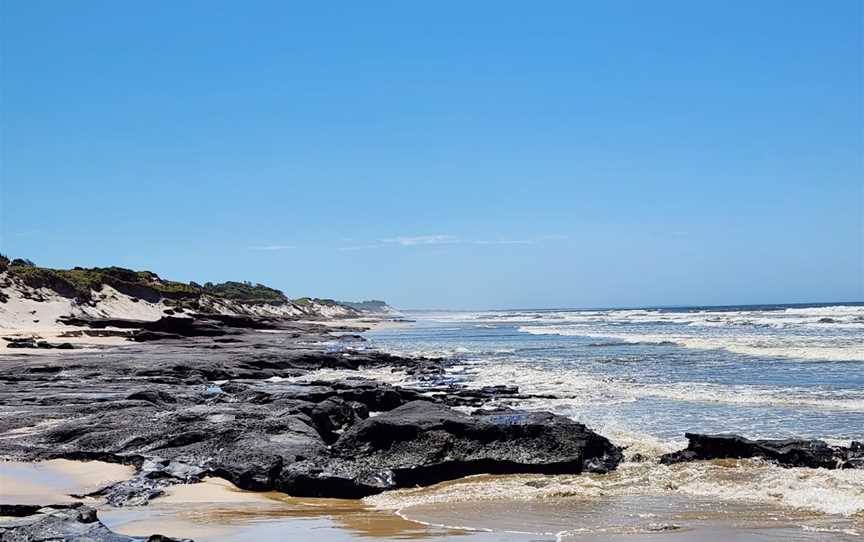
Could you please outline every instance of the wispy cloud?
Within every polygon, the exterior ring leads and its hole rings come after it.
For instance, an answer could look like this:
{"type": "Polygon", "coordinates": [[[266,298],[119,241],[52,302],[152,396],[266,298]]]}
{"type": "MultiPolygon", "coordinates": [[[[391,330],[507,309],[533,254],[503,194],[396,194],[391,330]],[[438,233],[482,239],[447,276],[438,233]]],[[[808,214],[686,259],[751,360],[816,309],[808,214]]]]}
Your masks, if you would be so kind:
{"type": "Polygon", "coordinates": [[[563,240],[567,239],[567,235],[546,235],[530,238],[469,239],[447,234],[437,234],[435,235],[403,236],[398,236],[381,240],[375,243],[338,247],[338,251],[352,251],[393,247],[409,247],[435,245],[452,245],[456,244],[479,245],[532,245],[548,241],[563,240]]]}
{"type": "Polygon", "coordinates": [[[494,241],[475,241],[474,244],[499,245],[530,245],[535,243],[535,241],[526,239],[502,239],[494,241]]]}
{"type": "Polygon", "coordinates": [[[426,245],[455,244],[461,242],[460,239],[452,235],[426,235],[409,237],[401,236],[388,239],[382,239],[382,242],[387,243],[393,243],[405,246],[426,245]]]}
{"type": "Polygon", "coordinates": [[[256,246],[250,247],[251,250],[270,251],[276,251],[287,250],[296,248],[295,246],[289,245],[285,245],[273,244],[275,245],[270,245],[256,246]]]}
{"type": "Polygon", "coordinates": [[[337,250],[342,251],[352,251],[372,249],[377,249],[386,246],[382,244],[365,244],[367,245],[348,246],[342,247],[338,247],[337,250]]]}

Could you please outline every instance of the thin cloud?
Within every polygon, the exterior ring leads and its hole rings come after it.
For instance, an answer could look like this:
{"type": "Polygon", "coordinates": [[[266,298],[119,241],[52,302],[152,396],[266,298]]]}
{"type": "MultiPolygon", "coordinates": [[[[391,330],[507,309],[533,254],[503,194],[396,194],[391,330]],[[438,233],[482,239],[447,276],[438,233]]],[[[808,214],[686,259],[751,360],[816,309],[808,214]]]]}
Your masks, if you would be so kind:
{"type": "Polygon", "coordinates": [[[451,244],[460,243],[460,241],[457,237],[450,235],[425,235],[421,236],[415,236],[411,237],[401,236],[388,239],[383,239],[382,242],[387,243],[398,244],[402,246],[430,245],[451,244]]]}
{"type": "Polygon", "coordinates": [[[494,241],[488,240],[477,240],[471,241],[472,244],[483,245],[530,245],[535,243],[535,240],[524,239],[503,239],[494,241]]]}
{"type": "Polygon", "coordinates": [[[270,251],[274,251],[289,250],[297,247],[290,245],[281,245],[275,244],[277,245],[272,245],[256,246],[250,247],[251,250],[270,251]]]}
{"type": "Polygon", "coordinates": [[[337,250],[342,251],[352,251],[372,249],[376,249],[384,247],[386,245],[378,244],[369,244],[365,245],[351,246],[342,247],[338,247],[337,250]]]}
{"type": "Polygon", "coordinates": [[[544,235],[533,238],[515,238],[511,239],[503,238],[495,240],[485,239],[466,239],[453,235],[437,234],[435,235],[405,236],[398,236],[381,240],[377,243],[338,247],[338,251],[353,251],[394,247],[405,247],[460,244],[479,245],[532,245],[543,242],[568,239],[567,235],[544,235]]]}

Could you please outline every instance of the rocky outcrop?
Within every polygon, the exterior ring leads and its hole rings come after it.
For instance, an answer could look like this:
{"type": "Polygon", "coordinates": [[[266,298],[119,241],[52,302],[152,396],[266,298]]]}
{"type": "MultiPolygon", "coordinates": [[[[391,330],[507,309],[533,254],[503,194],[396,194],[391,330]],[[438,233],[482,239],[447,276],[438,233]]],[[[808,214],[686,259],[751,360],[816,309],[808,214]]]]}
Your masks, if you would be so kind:
{"type": "MultiPolygon", "coordinates": [[[[330,327],[307,323],[280,324],[279,333],[262,333],[229,326],[240,324],[232,320],[210,324],[230,335],[192,337],[157,344],[142,343],[96,353],[80,352],[73,358],[54,356],[9,359],[0,368],[0,435],[11,432],[16,438],[0,438],[0,456],[25,460],[61,458],[102,460],[134,465],[139,472],[133,479],[99,491],[99,496],[116,506],[140,505],[161,494],[168,485],[198,481],[204,476],[220,476],[249,491],[279,489],[296,494],[354,498],[390,488],[426,484],[476,473],[533,472],[601,472],[615,468],[621,456],[617,448],[582,425],[549,413],[505,412],[463,414],[447,406],[477,405],[494,397],[520,398],[518,388],[507,386],[471,390],[442,382],[443,360],[415,360],[354,347],[362,338],[336,343],[330,327]],[[360,379],[296,381],[292,379],[323,368],[350,371],[364,367],[401,368],[430,383],[431,392],[360,379]]],[[[158,324],[160,330],[187,332],[186,318],[169,318],[158,324]]]]}
{"type": "Polygon", "coordinates": [[[698,460],[759,458],[771,461],[783,466],[835,469],[850,468],[864,468],[864,445],[854,441],[850,447],[832,446],[820,440],[752,440],[736,435],[710,435],[687,433],[685,435],[689,442],[686,449],[661,456],[660,463],[671,464],[698,460]]]}
{"type": "Polygon", "coordinates": [[[9,348],[30,348],[53,349],[74,349],[73,345],[67,342],[65,343],[50,343],[50,342],[31,337],[2,337],[7,342],[6,347],[9,348]]]}
{"type": "Polygon", "coordinates": [[[427,485],[468,475],[483,473],[499,474],[518,473],[575,474],[585,471],[604,473],[616,468],[622,457],[620,450],[603,437],[569,419],[546,412],[507,411],[469,415],[426,401],[414,401],[378,416],[353,425],[327,451],[307,460],[295,462],[282,472],[276,488],[297,496],[357,498],[392,489],[427,485]]]}
{"type": "Polygon", "coordinates": [[[227,324],[221,320],[197,317],[186,317],[164,316],[154,321],[115,318],[70,317],[59,320],[66,325],[86,327],[96,329],[115,328],[139,330],[131,335],[132,340],[156,340],[166,338],[199,337],[207,336],[211,337],[224,335],[229,332],[225,329],[237,325],[229,319],[227,324]]]}
{"type": "Polygon", "coordinates": [[[0,507],[0,516],[7,516],[0,520],[0,542],[39,542],[46,541],[81,542],[192,542],[158,535],[146,537],[137,537],[118,534],[111,531],[100,522],[95,509],[79,504],[72,505],[54,505],[46,507],[31,506],[19,506],[15,508],[4,506],[0,507]]]}

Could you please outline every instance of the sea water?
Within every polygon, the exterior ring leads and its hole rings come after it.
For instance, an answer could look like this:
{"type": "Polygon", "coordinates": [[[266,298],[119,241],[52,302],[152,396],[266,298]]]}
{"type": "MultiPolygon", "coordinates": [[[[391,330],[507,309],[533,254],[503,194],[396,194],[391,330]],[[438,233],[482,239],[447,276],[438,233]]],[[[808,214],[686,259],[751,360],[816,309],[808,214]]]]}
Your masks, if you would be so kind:
{"type": "MultiPolygon", "coordinates": [[[[690,529],[701,533],[746,531],[760,539],[854,539],[864,535],[864,471],[783,468],[760,461],[719,461],[667,466],[657,464],[658,455],[687,446],[684,432],[735,433],[751,438],[807,437],[842,444],[864,439],[864,305],[843,305],[707,307],[618,310],[554,310],[409,313],[413,326],[369,333],[369,347],[405,355],[447,358],[446,381],[475,387],[502,384],[517,385],[522,393],[556,398],[501,399],[500,406],[554,411],[584,423],[627,449],[625,463],[611,475],[478,477],[428,488],[390,493],[368,499],[371,504],[397,509],[414,520],[514,533],[522,532],[562,539],[591,535],[613,537],[690,529]]],[[[432,385],[399,372],[369,371],[367,377],[421,386],[432,385]]]]}

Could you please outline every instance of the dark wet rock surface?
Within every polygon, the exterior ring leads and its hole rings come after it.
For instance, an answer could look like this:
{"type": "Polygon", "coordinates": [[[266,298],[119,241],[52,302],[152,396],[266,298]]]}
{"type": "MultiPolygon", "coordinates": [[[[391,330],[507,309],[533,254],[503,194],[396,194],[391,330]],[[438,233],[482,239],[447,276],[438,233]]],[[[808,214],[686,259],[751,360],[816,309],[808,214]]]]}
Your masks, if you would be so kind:
{"type": "MultiPolygon", "coordinates": [[[[444,380],[444,360],[406,358],[366,349],[358,328],[241,317],[194,319],[167,317],[138,329],[127,320],[74,321],[75,325],[91,325],[94,332],[122,328],[140,341],[114,348],[51,353],[5,354],[0,365],[0,458],[30,461],[60,458],[116,462],[136,466],[135,477],[89,494],[114,506],[140,506],[161,495],[166,487],[218,475],[247,490],[279,490],[298,495],[354,498],[395,488],[429,484],[476,473],[554,473],[605,472],[615,468],[622,457],[618,448],[580,424],[549,413],[508,411],[465,413],[450,407],[481,407],[493,400],[524,398],[513,385],[471,389],[444,380]],[[359,368],[400,369],[425,385],[412,389],[349,376],[359,368]],[[333,380],[314,379],[319,369],[344,370],[347,376],[333,380]]],[[[76,509],[60,507],[49,513],[31,510],[29,523],[5,528],[2,540],[34,540],[53,529],[98,540],[145,540],[111,534],[97,521],[83,522],[76,509]]]]}
{"type": "Polygon", "coordinates": [[[850,468],[864,468],[864,446],[858,442],[853,442],[850,447],[832,446],[820,440],[751,440],[738,435],[710,435],[687,433],[685,435],[689,442],[686,449],[664,455],[659,460],[664,464],[672,464],[697,460],[759,458],[771,461],[783,466],[835,469],[850,468]]]}
{"type": "Polygon", "coordinates": [[[54,349],[69,350],[75,348],[72,344],[67,342],[59,343],[51,343],[47,341],[29,337],[4,337],[3,340],[7,341],[6,348],[19,348],[34,349],[38,348],[45,349],[54,349]]]}
{"type": "Polygon", "coordinates": [[[46,542],[50,541],[65,542],[184,542],[183,540],[157,535],[146,537],[135,537],[118,534],[111,531],[99,521],[96,510],[80,504],[71,505],[53,505],[48,507],[28,506],[11,507],[7,506],[0,506],[0,516],[8,516],[0,519],[0,542],[46,542]]]}
{"type": "Polygon", "coordinates": [[[514,411],[467,414],[427,401],[414,401],[351,426],[326,452],[304,461],[297,461],[282,471],[276,488],[294,495],[316,497],[338,495],[343,497],[356,498],[396,488],[428,485],[458,477],[481,473],[521,473],[573,474],[585,471],[604,473],[615,468],[621,459],[621,451],[607,440],[570,419],[544,412],[526,412],[514,411]]]}

